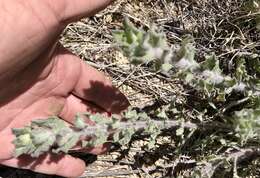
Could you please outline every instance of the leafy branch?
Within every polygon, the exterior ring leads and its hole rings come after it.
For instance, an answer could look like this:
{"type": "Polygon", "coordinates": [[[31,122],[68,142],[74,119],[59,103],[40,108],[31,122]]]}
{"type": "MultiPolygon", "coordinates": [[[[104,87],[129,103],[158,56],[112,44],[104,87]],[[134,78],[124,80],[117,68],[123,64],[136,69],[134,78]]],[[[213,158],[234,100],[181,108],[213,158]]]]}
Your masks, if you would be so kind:
{"type": "Polygon", "coordinates": [[[156,137],[165,129],[177,128],[176,135],[180,136],[184,134],[184,129],[193,130],[201,129],[205,128],[209,129],[213,127],[222,130],[227,130],[234,133],[239,138],[242,145],[253,139],[260,142],[260,81],[258,77],[260,72],[260,63],[257,58],[252,62],[248,62],[246,59],[240,58],[235,61],[233,72],[229,74],[224,73],[217,57],[213,54],[206,56],[204,61],[199,63],[196,59],[196,50],[194,46],[194,40],[190,37],[185,38],[179,47],[172,47],[168,45],[166,35],[157,31],[154,26],[147,32],[142,29],[137,29],[128,19],[124,23],[124,30],[114,32],[114,37],[120,48],[129,59],[132,64],[143,64],[152,63],[155,70],[165,72],[172,78],[180,79],[184,83],[195,89],[207,102],[208,106],[203,106],[205,110],[209,107],[215,109],[219,113],[211,117],[222,117],[223,123],[217,122],[213,118],[211,123],[193,123],[184,121],[182,114],[175,118],[168,117],[166,113],[158,113],[165,117],[152,117],[144,112],[139,113],[135,110],[131,108],[123,113],[121,116],[113,115],[109,117],[99,114],[82,114],[76,116],[74,125],[69,125],[57,117],[33,121],[30,126],[18,129],[12,129],[16,138],[14,142],[16,149],[14,155],[17,157],[21,155],[26,154],[36,157],[46,152],[51,151],[55,153],[68,153],[69,150],[79,144],[84,147],[100,145],[106,142],[115,142],[123,145],[128,144],[132,137],[137,132],[141,132],[150,136],[148,146],[154,146],[156,137]],[[86,117],[95,122],[94,126],[86,125],[82,116],[86,117]],[[242,96],[230,99],[232,95],[237,95],[242,96]],[[242,105],[242,109],[235,108],[242,105]],[[85,139],[91,137],[90,142],[85,139]],[[222,103],[220,108],[218,103],[222,103]]]}
{"type": "Polygon", "coordinates": [[[95,146],[108,142],[115,142],[125,146],[131,139],[132,135],[138,131],[143,131],[143,133],[151,135],[163,129],[168,129],[174,127],[181,127],[192,129],[196,129],[197,125],[189,122],[185,123],[178,121],[165,120],[161,121],[157,120],[151,120],[149,116],[144,113],[138,113],[134,110],[128,110],[123,113],[123,118],[128,119],[127,121],[121,121],[118,115],[113,115],[109,117],[99,114],[83,114],[96,123],[92,126],[86,124],[83,118],[79,114],[75,119],[74,125],[69,125],[64,121],[57,117],[54,117],[46,119],[36,120],[31,123],[31,125],[21,129],[13,129],[16,139],[14,143],[16,147],[15,156],[17,157],[23,154],[27,154],[33,157],[37,157],[46,152],[51,150],[54,153],[68,153],[70,149],[71,149],[80,143],[82,147],[95,146]],[[92,137],[91,141],[84,141],[88,137],[92,137]],[[112,136],[112,139],[108,138],[112,136]]]}
{"type": "MultiPolygon", "coordinates": [[[[178,48],[170,47],[167,43],[166,37],[162,32],[156,31],[152,28],[147,32],[137,28],[130,22],[127,19],[124,25],[124,30],[115,32],[115,38],[123,53],[132,61],[138,61],[138,63],[146,64],[147,62],[151,62],[155,63],[156,69],[168,73],[170,77],[178,79],[197,90],[198,93],[202,94],[202,98],[208,101],[208,106],[204,106],[204,109],[211,108],[215,109],[218,113],[213,116],[213,120],[220,116],[224,122],[234,128],[234,130],[230,129],[231,132],[235,132],[237,136],[243,144],[252,139],[260,141],[259,133],[260,115],[259,111],[260,109],[260,62],[259,58],[247,59],[241,57],[237,58],[233,64],[234,68],[229,74],[225,74],[222,70],[219,61],[216,56],[213,54],[206,56],[204,61],[199,63],[195,60],[196,56],[196,51],[192,37],[186,37],[178,48]],[[136,55],[136,53],[130,53],[127,51],[139,51],[141,48],[145,55],[136,55]],[[235,110],[239,105],[242,109],[235,110]],[[147,60],[147,56],[151,59],[153,60],[147,60]],[[220,106],[218,108],[219,103],[223,103],[220,106]],[[232,98],[232,96],[241,96],[237,97],[232,98]]],[[[131,62],[134,64],[137,62],[131,62]]]]}

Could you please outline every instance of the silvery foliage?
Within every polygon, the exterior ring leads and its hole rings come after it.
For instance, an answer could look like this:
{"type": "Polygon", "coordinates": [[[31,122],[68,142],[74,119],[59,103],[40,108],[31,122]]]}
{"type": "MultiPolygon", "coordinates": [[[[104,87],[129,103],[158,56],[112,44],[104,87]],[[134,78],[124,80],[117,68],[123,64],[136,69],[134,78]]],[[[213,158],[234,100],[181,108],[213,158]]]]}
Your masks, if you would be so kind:
{"type": "Polygon", "coordinates": [[[37,157],[49,151],[56,153],[67,153],[77,145],[84,147],[92,147],[109,142],[120,143],[118,144],[124,145],[128,144],[133,136],[137,131],[141,131],[145,134],[150,135],[150,142],[155,144],[154,136],[159,134],[161,129],[165,129],[182,125],[184,127],[196,129],[197,125],[190,123],[186,123],[184,124],[178,121],[162,120],[161,121],[151,120],[149,116],[145,113],[137,113],[137,111],[129,108],[127,111],[123,112],[122,116],[114,115],[108,116],[101,114],[93,114],[87,113],[76,116],[74,125],[70,125],[64,121],[57,117],[53,117],[46,119],[41,119],[32,121],[31,125],[20,129],[13,129],[13,133],[16,137],[13,143],[14,143],[16,148],[15,151],[14,156],[18,157],[24,154],[30,155],[33,157],[37,157]],[[83,118],[86,117],[95,123],[95,125],[88,125],[83,118]],[[85,139],[91,137],[90,141],[85,139]],[[125,121],[119,119],[123,117],[125,121]]]}
{"type": "Polygon", "coordinates": [[[165,33],[157,31],[153,27],[147,32],[141,29],[136,28],[132,23],[126,20],[124,24],[124,31],[116,31],[114,35],[116,40],[124,54],[128,57],[133,64],[145,64],[152,61],[157,64],[157,69],[171,74],[170,77],[180,79],[185,83],[193,87],[203,94],[204,99],[207,99],[210,106],[217,110],[218,109],[215,103],[220,102],[231,105],[238,105],[242,101],[246,101],[243,109],[234,113],[232,117],[233,123],[238,136],[243,142],[256,137],[260,140],[259,133],[260,126],[259,123],[260,97],[260,64],[259,55],[253,56],[248,60],[241,57],[236,60],[234,72],[225,75],[220,66],[220,64],[215,54],[213,54],[206,56],[204,61],[199,63],[195,60],[196,56],[196,50],[194,46],[194,40],[190,37],[185,38],[178,49],[174,49],[168,45],[165,33]],[[242,94],[243,98],[239,101],[232,101],[230,104],[227,98],[232,94],[242,94]],[[136,55],[135,51],[142,51],[142,55],[136,55]]]}
{"type": "MultiPolygon", "coordinates": [[[[120,48],[132,64],[141,64],[154,63],[155,69],[168,74],[173,78],[178,78],[198,91],[202,93],[203,97],[208,100],[210,106],[216,109],[215,102],[222,102],[228,104],[227,97],[234,93],[243,94],[243,100],[247,101],[243,109],[233,113],[231,120],[235,131],[243,144],[251,139],[259,139],[259,130],[260,126],[259,121],[260,99],[260,79],[259,81],[260,65],[259,58],[254,58],[249,63],[243,58],[238,59],[235,63],[236,66],[234,72],[227,75],[222,72],[219,61],[214,54],[206,56],[204,61],[199,63],[195,60],[196,54],[196,50],[194,46],[194,40],[190,37],[185,38],[177,49],[169,46],[165,34],[157,31],[154,25],[148,32],[141,29],[137,29],[128,19],[124,23],[124,30],[114,32],[114,37],[120,48]],[[252,71],[249,75],[248,68],[252,71]]],[[[56,153],[68,153],[70,149],[79,144],[84,147],[90,147],[102,144],[106,142],[114,142],[122,144],[120,145],[128,144],[134,134],[138,131],[142,131],[150,136],[149,148],[154,146],[156,138],[163,128],[178,127],[176,135],[183,135],[183,128],[198,129],[198,125],[180,120],[175,121],[167,119],[167,114],[158,114],[162,120],[153,120],[145,113],[139,113],[132,109],[128,109],[119,117],[118,115],[106,116],[99,114],[83,114],[76,116],[74,125],[70,125],[58,118],[54,117],[33,121],[30,125],[20,129],[12,129],[16,138],[14,142],[16,148],[14,153],[15,157],[26,154],[36,157],[49,151],[56,153]],[[97,123],[93,126],[87,125],[84,120],[84,116],[97,123]],[[85,140],[90,137],[92,140],[85,140]]],[[[239,103],[239,101],[232,101],[234,103],[239,103]]]]}

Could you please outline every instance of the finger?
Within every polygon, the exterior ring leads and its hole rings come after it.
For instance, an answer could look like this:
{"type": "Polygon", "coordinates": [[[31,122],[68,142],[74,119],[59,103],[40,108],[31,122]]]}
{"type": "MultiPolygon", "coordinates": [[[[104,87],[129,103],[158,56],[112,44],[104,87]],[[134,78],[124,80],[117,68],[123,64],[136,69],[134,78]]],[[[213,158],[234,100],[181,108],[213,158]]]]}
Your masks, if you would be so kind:
{"type": "MultiPolygon", "coordinates": [[[[76,96],[72,94],[67,97],[67,98],[64,106],[62,110],[59,115],[62,119],[72,124],[74,123],[75,119],[75,117],[77,114],[89,112],[90,113],[104,113],[105,111],[97,106],[81,99],[76,96]]],[[[87,118],[86,119],[86,123],[93,125],[94,123],[87,118]]]]}
{"type": "Polygon", "coordinates": [[[0,132],[1,137],[0,141],[0,145],[3,145],[4,145],[4,149],[2,146],[0,148],[0,160],[3,159],[8,159],[12,158],[13,151],[15,148],[13,144],[12,145],[12,140],[14,140],[14,136],[12,134],[11,130],[8,130],[8,133],[7,131],[5,132],[0,132]]]}
{"type": "Polygon", "coordinates": [[[86,17],[93,15],[99,11],[103,9],[113,2],[115,0],[73,0],[75,1],[67,0],[56,1],[54,4],[52,0],[47,0],[47,1],[50,5],[56,12],[61,19],[61,21],[69,23],[70,22],[78,20],[81,18],[86,17]]]}
{"type": "Polygon", "coordinates": [[[129,104],[128,100],[126,98],[119,90],[112,86],[112,84],[103,74],[99,72],[95,69],[89,66],[82,62],[81,65],[82,67],[81,74],[75,87],[74,90],[75,95],[87,100],[93,102],[104,109],[109,112],[115,113],[119,113],[123,110],[127,108],[129,104]],[[88,76],[89,80],[85,80],[88,76]]]}
{"type": "Polygon", "coordinates": [[[43,155],[38,158],[32,158],[28,156],[23,156],[19,158],[16,159],[16,158],[8,160],[0,161],[0,164],[11,167],[19,168],[24,169],[31,170],[35,172],[53,175],[56,175],[66,177],[78,177],[82,175],[84,173],[86,165],[85,165],[84,161],[81,160],[77,158],[75,158],[69,155],[68,155],[67,155],[45,154],[47,155],[43,155]]]}
{"type": "Polygon", "coordinates": [[[129,106],[129,103],[127,99],[119,90],[112,86],[112,84],[110,80],[105,77],[102,73],[92,67],[88,65],[83,61],[81,60],[76,56],[68,52],[63,52],[59,56],[62,60],[74,62],[79,62],[80,60],[80,72],[76,83],[72,92],[75,95],[83,100],[92,102],[102,108],[108,112],[117,113],[119,113],[125,109],[129,106]]]}

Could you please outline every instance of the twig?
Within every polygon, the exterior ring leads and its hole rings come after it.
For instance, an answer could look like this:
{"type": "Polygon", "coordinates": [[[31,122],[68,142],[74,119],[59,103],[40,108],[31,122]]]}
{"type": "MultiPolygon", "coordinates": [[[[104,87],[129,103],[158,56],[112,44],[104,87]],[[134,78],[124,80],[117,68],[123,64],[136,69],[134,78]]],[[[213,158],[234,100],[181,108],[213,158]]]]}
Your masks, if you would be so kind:
{"type": "Polygon", "coordinates": [[[96,177],[117,177],[131,175],[140,173],[140,170],[133,170],[129,171],[127,170],[123,170],[119,171],[119,170],[114,171],[104,170],[106,171],[98,172],[99,173],[93,172],[85,172],[83,176],[79,177],[81,178],[96,177]]]}
{"type": "Polygon", "coordinates": [[[249,101],[249,99],[251,98],[248,97],[244,98],[240,100],[232,102],[220,111],[222,112],[223,113],[224,113],[234,107],[242,104],[248,101],[249,101]]]}

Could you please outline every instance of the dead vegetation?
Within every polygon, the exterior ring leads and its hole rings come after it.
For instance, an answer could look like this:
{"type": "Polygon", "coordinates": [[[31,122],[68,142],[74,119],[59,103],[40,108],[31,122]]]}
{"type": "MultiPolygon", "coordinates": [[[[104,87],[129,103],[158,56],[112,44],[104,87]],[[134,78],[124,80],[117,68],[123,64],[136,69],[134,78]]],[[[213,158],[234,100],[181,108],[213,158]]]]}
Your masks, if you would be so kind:
{"type": "MultiPolygon", "coordinates": [[[[213,52],[218,56],[226,73],[234,69],[228,64],[237,57],[243,56],[247,57],[259,54],[259,37],[254,20],[256,15],[249,13],[244,7],[246,1],[240,0],[171,0],[118,0],[115,4],[104,11],[95,16],[70,25],[66,28],[60,42],[66,47],[79,56],[89,64],[106,73],[117,87],[126,94],[132,105],[137,107],[152,106],[157,107],[174,99],[181,102],[187,93],[178,80],[173,80],[159,73],[154,73],[144,66],[135,67],[130,65],[127,59],[116,49],[111,32],[122,27],[123,18],[127,17],[138,26],[147,28],[154,23],[163,31],[167,34],[168,41],[173,45],[179,44],[184,36],[190,34],[195,38],[198,58],[204,60],[205,55],[213,52]]],[[[166,134],[161,136],[158,140],[159,147],[151,152],[143,147],[147,141],[143,138],[133,142],[129,148],[119,148],[115,147],[109,154],[97,157],[88,155],[76,155],[86,159],[90,163],[83,177],[131,177],[135,178],[140,177],[191,177],[194,167],[207,163],[203,162],[203,150],[206,156],[217,153],[222,153],[231,156],[236,153],[240,155],[233,158],[240,159],[241,165],[239,171],[243,172],[243,177],[259,177],[260,173],[258,169],[260,158],[259,150],[237,150],[235,146],[223,152],[224,147],[215,144],[213,137],[212,144],[213,149],[191,150],[193,148],[185,147],[179,152],[172,137],[166,134]]],[[[48,176],[31,173],[24,171],[4,168],[0,174],[3,178],[35,177],[39,178],[48,176]]],[[[189,143],[194,141],[189,139],[185,145],[189,146],[189,143]]],[[[197,138],[206,136],[201,134],[197,138]]],[[[214,177],[221,177],[219,174],[214,177]]],[[[218,160],[220,162],[225,160],[218,160]]]]}

